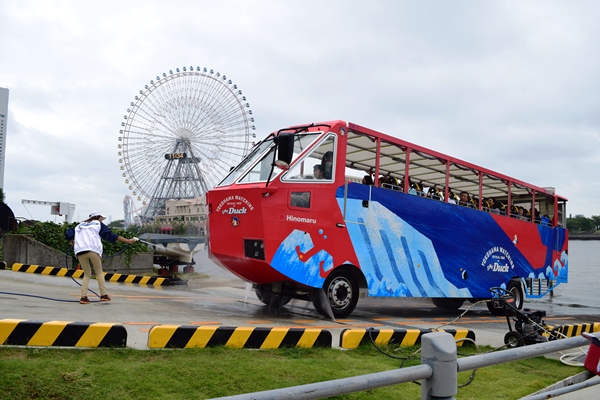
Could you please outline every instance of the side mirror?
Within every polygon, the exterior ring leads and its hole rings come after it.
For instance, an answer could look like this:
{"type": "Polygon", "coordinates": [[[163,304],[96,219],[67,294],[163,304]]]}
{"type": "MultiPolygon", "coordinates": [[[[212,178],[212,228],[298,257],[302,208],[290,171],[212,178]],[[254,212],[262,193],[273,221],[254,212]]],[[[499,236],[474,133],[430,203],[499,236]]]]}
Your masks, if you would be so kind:
{"type": "Polygon", "coordinates": [[[288,169],[293,157],[294,141],[294,133],[290,132],[282,132],[274,138],[275,143],[277,144],[278,148],[277,160],[275,161],[275,165],[284,170],[288,169]]]}

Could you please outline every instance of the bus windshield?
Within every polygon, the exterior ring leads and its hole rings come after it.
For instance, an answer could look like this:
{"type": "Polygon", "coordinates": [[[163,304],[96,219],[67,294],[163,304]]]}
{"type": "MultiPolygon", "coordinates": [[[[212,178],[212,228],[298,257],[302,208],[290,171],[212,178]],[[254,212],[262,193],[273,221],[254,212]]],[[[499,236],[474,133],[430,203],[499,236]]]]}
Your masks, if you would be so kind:
{"type": "Polygon", "coordinates": [[[240,175],[246,171],[249,166],[254,164],[260,159],[264,159],[266,151],[274,146],[273,142],[272,137],[264,140],[252,149],[250,153],[241,163],[231,170],[231,172],[216,186],[226,186],[230,185],[238,179],[240,175]]]}
{"type": "MultiPolygon", "coordinates": [[[[272,135],[256,146],[248,156],[236,167],[231,172],[218,186],[225,186],[230,185],[235,182],[242,183],[266,182],[269,178],[275,158],[274,154],[275,146],[272,135]]],[[[323,132],[315,133],[301,133],[294,136],[294,146],[292,160],[291,164],[294,165],[299,155],[313,143],[323,132]]],[[[311,152],[311,157],[317,156],[322,157],[326,151],[333,151],[333,138],[331,136],[329,146],[319,146],[319,150],[311,152]]],[[[303,160],[301,170],[299,166],[294,168],[289,172],[296,174],[294,178],[301,178],[304,173],[304,162],[303,160]]],[[[309,165],[311,174],[313,171],[313,167],[318,161],[312,160],[309,165]]],[[[275,169],[272,174],[278,174],[283,171],[275,169]]],[[[331,179],[331,170],[329,174],[329,179],[331,179]]],[[[322,162],[319,158],[318,162],[322,162]]]]}

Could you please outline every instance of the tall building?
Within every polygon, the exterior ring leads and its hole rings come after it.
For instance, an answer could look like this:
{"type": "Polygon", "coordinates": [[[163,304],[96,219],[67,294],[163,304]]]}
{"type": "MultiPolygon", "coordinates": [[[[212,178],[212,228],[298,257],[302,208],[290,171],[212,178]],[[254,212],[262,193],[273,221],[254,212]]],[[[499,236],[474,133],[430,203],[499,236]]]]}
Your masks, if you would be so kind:
{"type": "Polygon", "coordinates": [[[5,88],[0,87],[0,189],[4,189],[4,175],[5,167],[6,145],[7,119],[8,117],[8,106],[9,90],[5,88]]]}

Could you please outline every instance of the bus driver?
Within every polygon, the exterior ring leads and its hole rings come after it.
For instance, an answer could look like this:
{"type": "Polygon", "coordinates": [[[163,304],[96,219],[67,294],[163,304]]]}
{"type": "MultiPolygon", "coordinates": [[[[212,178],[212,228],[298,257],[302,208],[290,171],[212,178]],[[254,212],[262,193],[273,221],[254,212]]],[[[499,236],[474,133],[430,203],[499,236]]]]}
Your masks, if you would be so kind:
{"type": "Polygon", "coordinates": [[[314,166],[313,171],[313,175],[314,179],[323,179],[323,167],[319,164],[318,164],[314,166]]]}

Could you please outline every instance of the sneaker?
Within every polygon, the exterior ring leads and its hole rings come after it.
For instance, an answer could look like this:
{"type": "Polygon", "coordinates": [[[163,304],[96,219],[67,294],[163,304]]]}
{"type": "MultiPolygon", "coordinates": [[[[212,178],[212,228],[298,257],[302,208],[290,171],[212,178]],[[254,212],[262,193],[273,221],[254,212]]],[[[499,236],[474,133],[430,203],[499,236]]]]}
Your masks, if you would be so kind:
{"type": "Polygon", "coordinates": [[[106,294],[101,296],[100,297],[100,301],[107,302],[107,301],[111,301],[111,298],[106,294]]]}
{"type": "Polygon", "coordinates": [[[83,296],[85,297],[81,297],[79,302],[81,303],[79,304],[89,304],[90,302],[90,301],[87,296],[83,296]]]}

